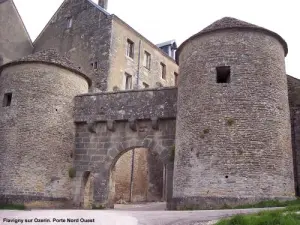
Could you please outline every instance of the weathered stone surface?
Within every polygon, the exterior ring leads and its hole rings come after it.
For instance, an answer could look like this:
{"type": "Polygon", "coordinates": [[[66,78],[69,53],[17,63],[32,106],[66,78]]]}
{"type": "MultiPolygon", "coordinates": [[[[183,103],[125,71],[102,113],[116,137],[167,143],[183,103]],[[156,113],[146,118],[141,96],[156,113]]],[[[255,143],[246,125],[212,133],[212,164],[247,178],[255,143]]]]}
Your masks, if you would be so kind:
{"type": "Polygon", "coordinates": [[[102,93],[89,94],[77,96],[75,99],[75,122],[83,122],[92,119],[95,121],[120,120],[127,120],[134,118],[138,120],[145,119],[150,119],[154,117],[158,117],[162,119],[176,118],[177,104],[177,88],[165,88],[161,89],[135,90],[129,91],[125,91],[102,93]]]}
{"type": "MultiPolygon", "coordinates": [[[[70,155],[74,148],[75,138],[75,125],[73,121],[74,97],[79,94],[88,92],[88,83],[85,78],[78,74],[62,68],[50,64],[30,62],[31,63],[22,62],[21,64],[9,65],[5,66],[1,72],[0,79],[0,96],[4,96],[5,93],[12,93],[11,105],[8,107],[0,107],[0,178],[1,187],[0,195],[13,196],[23,196],[28,200],[27,196],[35,195],[44,197],[46,202],[50,198],[64,198],[70,200],[72,195],[71,188],[72,184],[68,172],[72,165],[73,160],[70,155]],[[58,178],[53,181],[53,177],[58,178]]],[[[77,148],[75,154],[85,154],[86,149],[83,143],[77,143],[77,148]]]]}
{"type": "MultiPolygon", "coordinates": [[[[291,139],[291,131],[287,87],[287,80],[285,70],[285,49],[281,42],[275,37],[264,32],[234,29],[223,29],[198,36],[185,43],[179,54],[179,61],[181,76],[178,87],[178,107],[176,129],[176,150],[174,170],[173,197],[173,208],[175,204],[187,205],[199,204],[190,200],[197,196],[204,199],[209,198],[223,199],[238,198],[261,198],[272,199],[277,197],[290,198],[295,196],[291,139]],[[215,69],[219,66],[230,66],[230,83],[217,83],[217,73],[215,69]],[[181,199],[179,204],[175,199],[181,199]]],[[[228,199],[228,204],[232,203],[228,199]]]]}

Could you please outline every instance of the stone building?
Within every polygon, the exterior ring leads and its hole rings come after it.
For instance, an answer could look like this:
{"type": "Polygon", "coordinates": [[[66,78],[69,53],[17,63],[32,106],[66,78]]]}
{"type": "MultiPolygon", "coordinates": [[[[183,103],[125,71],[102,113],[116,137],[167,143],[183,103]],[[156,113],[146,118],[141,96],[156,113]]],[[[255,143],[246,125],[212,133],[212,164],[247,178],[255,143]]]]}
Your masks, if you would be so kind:
{"type": "Polygon", "coordinates": [[[65,0],[36,40],[32,43],[12,0],[1,0],[0,5],[0,57],[0,97],[2,105],[0,109],[0,203],[23,203],[29,207],[57,208],[62,207],[112,207],[118,201],[167,201],[168,210],[192,207],[209,209],[254,202],[269,199],[287,200],[299,195],[300,163],[300,108],[300,81],[285,74],[285,57],[288,52],[287,43],[278,34],[261,27],[229,17],[222,18],[185,41],[178,49],[175,41],[170,41],[157,45],[153,44],[116,16],[108,13],[106,9],[108,2],[101,0],[98,5],[89,0],[65,0]],[[180,68],[180,79],[178,79],[178,64],[180,68]]]}

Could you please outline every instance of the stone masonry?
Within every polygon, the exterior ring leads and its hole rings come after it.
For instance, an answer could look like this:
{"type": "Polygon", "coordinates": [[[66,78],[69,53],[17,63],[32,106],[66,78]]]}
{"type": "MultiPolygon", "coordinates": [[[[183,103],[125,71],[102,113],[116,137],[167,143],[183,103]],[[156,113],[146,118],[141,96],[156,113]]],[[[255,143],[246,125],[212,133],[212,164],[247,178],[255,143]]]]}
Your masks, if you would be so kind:
{"type": "Polygon", "coordinates": [[[285,74],[285,57],[288,52],[287,43],[278,34],[261,27],[229,17],[222,18],[185,41],[176,51],[176,60],[148,40],[115,15],[107,13],[108,0],[100,0],[98,5],[90,0],[65,0],[36,40],[32,43],[12,0],[0,0],[0,204],[21,203],[30,208],[83,208],[112,207],[119,198],[130,199],[130,190],[132,190],[132,202],[143,201],[167,201],[170,210],[191,208],[212,209],[272,199],[286,200],[293,199],[300,194],[300,81],[285,74]],[[133,148],[135,152],[133,171],[131,165],[133,148]],[[180,71],[180,80],[174,81],[180,71]],[[146,55],[149,61],[145,67],[146,55]],[[132,75],[131,80],[125,78],[132,75]]]}

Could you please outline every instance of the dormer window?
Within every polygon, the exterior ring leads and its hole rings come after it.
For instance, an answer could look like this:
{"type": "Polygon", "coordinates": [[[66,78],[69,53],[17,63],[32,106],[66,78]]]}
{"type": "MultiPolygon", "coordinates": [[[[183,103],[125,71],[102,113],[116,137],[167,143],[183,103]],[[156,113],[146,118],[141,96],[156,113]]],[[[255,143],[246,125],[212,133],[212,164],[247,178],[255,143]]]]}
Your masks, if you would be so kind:
{"type": "Polygon", "coordinates": [[[73,19],[71,17],[69,18],[68,19],[67,29],[70,29],[72,27],[73,23],[73,19]]]}

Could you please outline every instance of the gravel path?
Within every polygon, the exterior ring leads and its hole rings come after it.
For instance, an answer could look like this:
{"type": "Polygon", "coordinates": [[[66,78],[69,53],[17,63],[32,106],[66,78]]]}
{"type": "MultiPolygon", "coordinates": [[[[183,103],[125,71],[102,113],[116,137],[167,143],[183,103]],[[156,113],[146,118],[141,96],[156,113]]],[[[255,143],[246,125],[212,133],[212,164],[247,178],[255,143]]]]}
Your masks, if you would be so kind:
{"type": "Polygon", "coordinates": [[[44,210],[22,211],[0,211],[0,224],[24,224],[28,225],[32,224],[37,225],[52,225],[67,225],[89,224],[106,225],[211,225],[220,218],[225,218],[237,214],[243,214],[252,213],[269,209],[252,209],[230,210],[216,210],[194,211],[168,211],[160,210],[166,206],[161,203],[150,203],[152,204],[130,205],[118,205],[115,210],[44,210]],[[32,222],[25,222],[25,219],[29,220],[32,219],[32,222]],[[73,219],[73,222],[68,222],[67,219],[73,219]]]}

